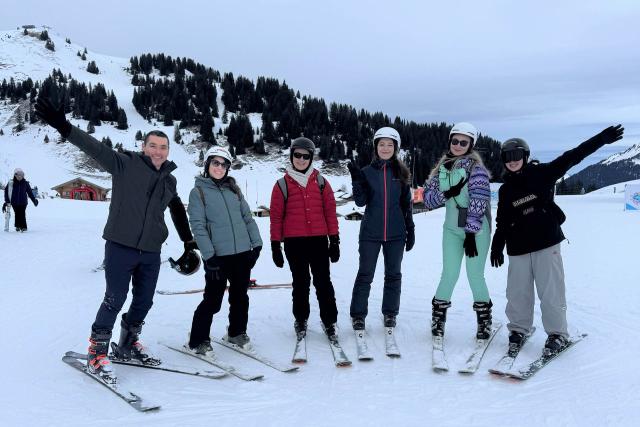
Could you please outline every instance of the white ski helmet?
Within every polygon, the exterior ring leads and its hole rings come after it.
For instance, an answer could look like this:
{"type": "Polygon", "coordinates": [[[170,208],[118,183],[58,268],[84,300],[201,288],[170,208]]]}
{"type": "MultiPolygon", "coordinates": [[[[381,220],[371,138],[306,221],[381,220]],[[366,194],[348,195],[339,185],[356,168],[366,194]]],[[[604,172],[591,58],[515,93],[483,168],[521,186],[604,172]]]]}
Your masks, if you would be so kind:
{"type": "Polygon", "coordinates": [[[451,130],[449,136],[449,141],[454,134],[460,134],[468,136],[471,138],[471,142],[470,146],[473,147],[477,141],[478,133],[476,128],[472,124],[465,122],[459,122],[454,125],[451,130]]]}
{"type": "Polygon", "coordinates": [[[373,139],[374,142],[381,138],[388,138],[394,140],[397,144],[399,149],[401,145],[401,139],[399,133],[394,128],[390,127],[382,127],[375,132],[373,139]]]}
{"type": "Polygon", "coordinates": [[[212,146],[206,153],[204,157],[205,161],[208,161],[211,157],[216,156],[221,157],[228,161],[230,163],[232,163],[233,159],[228,149],[223,147],[217,146],[212,146]]]}

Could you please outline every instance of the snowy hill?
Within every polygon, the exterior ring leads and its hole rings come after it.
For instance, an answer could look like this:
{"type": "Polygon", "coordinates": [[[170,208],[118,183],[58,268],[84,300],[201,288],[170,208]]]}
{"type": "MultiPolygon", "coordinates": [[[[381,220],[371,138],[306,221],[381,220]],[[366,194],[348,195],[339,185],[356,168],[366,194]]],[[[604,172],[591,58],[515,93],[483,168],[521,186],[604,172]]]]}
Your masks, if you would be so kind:
{"type": "Polygon", "coordinates": [[[566,183],[570,186],[579,181],[582,182],[584,189],[591,187],[600,188],[622,182],[636,179],[640,179],[640,144],[636,144],[622,152],[614,154],[603,160],[593,165],[589,166],[567,179],[566,183]]]}

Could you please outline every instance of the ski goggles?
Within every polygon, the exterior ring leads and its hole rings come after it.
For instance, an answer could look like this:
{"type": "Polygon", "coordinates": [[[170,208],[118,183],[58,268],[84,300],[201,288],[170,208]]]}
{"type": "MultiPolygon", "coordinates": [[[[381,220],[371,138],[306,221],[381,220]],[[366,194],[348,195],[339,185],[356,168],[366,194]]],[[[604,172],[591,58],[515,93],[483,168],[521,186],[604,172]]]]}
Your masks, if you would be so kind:
{"type": "Polygon", "coordinates": [[[293,155],[296,159],[300,159],[309,160],[311,159],[311,155],[309,154],[297,152],[294,152],[293,155]]]}
{"type": "Polygon", "coordinates": [[[513,150],[502,152],[501,156],[502,158],[503,163],[506,163],[523,160],[525,156],[525,151],[521,149],[516,149],[518,150],[513,150]]]}
{"type": "Polygon", "coordinates": [[[215,160],[211,161],[210,165],[214,167],[220,167],[224,169],[228,169],[230,165],[229,163],[225,162],[219,162],[218,160],[215,160]]]}
{"type": "Polygon", "coordinates": [[[468,144],[469,146],[469,141],[465,140],[461,140],[453,138],[450,140],[450,144],[453,145],[459,145],[464,148],[465,146],[466,148],[468,144]]]}

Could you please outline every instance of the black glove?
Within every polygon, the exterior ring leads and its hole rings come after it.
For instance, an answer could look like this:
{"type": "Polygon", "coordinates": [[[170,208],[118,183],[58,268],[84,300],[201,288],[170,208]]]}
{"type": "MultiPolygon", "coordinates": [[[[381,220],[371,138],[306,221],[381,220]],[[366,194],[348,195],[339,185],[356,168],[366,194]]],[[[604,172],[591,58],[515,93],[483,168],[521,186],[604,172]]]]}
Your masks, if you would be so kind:
{"type": "Polygon", "coordinates": [[[477,256],[478,254],[475,237],[475,235],[476,234],[467,232],[465,235],[463,246],[466,256],[470,258],[477,256]]]}
{"type": "Polygon", "coordinates": [[[497,268],[503,265],[504,261],[504,256],[502,252],[498,252],[492,251],[490,255],[490,259],[491,263],[492,266],[497,268]]]}
{"type": "Polygon", "coordinates": [[[219,257],[218,257],[214,255],[205,261],[205,265],[207,272],[207,273],[211,273],[215,280],[219,280],[220,279],[220,275],[221,263],[219,257]]]}
{"type": "Polygon", "coordinates": [[[35,106],[36,115],[42,119],[45,122],[54,128],[65,138],[70,134],[72,127],[70,123],[66,119],[64,111],[64,106],[55,107],[49,98],[39,96],[35,106]]]}
{"type": "Polygon", "coordinates": [[[2,212],[4,213],[6,212],[9,205],[9,203],[5,202],[2,207],[2,212]]]}
{"type": "Polygon", "coordinates": [[[415,228],[413,227],[409,227],[411,228],[407,228],[405,244],[405,249],[408,253],[414,246],[415,242],[415,228]]]}
{"type": "Polygon", "coordinates": [[[282,268],[284,265],[284,258],[282,252],[281,246],[279,241],[271,241],[272,258],[274,263],[278,268],[282,268]]]}
{"type": "Polygon", "coordinates": [[[334,263],[338,262],[340,255],[339,242],[340,244],[339,235],[330,235],[329,238],[329,244],[328,251],[329,257],[331,262],[334,263]]]}
{"type": "Polygon", "coordinates": [[[603,144],[610,144],[619,140],[623,138],[624,129],[621,124],[617,124],[619,125],[609,127],[600,132],[597,136],[603,144]]]}
{"type": "Polygon", "coordinates": [[[184,242],[184,247],[185,251],[196,250],[198,250],[199,249],[196,241],[195,240],[192,240],[184,242]]]}
{"type": "Polygon", "coordinates": [[[458,183],[450,187],[450,189],[443,192],[443,194],[446,199],[450,199],[451,197],[455,197],[459,195],[462,189],[466,183],[467,183],[468,179],[463,179],[458,183]]]}
{"type": "Polygon", "coordinates": [[[252,249],[249,253],[249,264],[251,269],[254,267],[259,257],[262,247],[263,246],[257,246],[252,249]]]}
{"type": "Polygon", "coordinates": [[[34,199],[33,202],[36,207],[38,206],[39,202],[37,199],[34,199]]]}
{"type": "Polygon", "coordinates": [[[351,175],[352,181],[354,181],[361,182],[366,180],[362,171],[352,159],[347,165],[347,167],[351,175]]]}

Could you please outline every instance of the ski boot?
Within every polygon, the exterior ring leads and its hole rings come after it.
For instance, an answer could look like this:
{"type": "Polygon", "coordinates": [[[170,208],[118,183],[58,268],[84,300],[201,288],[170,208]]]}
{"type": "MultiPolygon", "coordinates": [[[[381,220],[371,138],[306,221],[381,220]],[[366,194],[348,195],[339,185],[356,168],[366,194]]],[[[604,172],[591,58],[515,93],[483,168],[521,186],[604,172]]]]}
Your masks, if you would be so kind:
{"type": "Polygon", "coordinates": [[[392,315],[384,315],[384,327],[389,328],[395,328],[396,324],[396,316],[392,315]]]}
{"type": "Polygon", "coordinates": [[[518,354],[522,345],[523,341],[525,337],[525,334],[517,331],[511,331],[509,335],[509,343],[508,352],[509,356],[514,357],[518,354]]]}
{"type": "Polygon", "coordinates": [[[543,350],[545,355],[551,355],[560,351],[568,344],[568,340],[563,336],[559,334],[550,334],[547,339],[545,343],[544,350],[543,350]]]}
{"type": "Polygon", "coordinates": [[[307,321],[299,322],[296,320],[294,323],[294,327],[296,334],[297,340],[299,341],[306,337],[307,327],[307,321]]]}
{"type": "Polygon", "coordinates": [[[107,329],[99,329],[97,330],[92,330],[89,340],[90,344],[88,348],[87,361],[87,371],[92,374],[98,375],[105,383],[115,385],[117,379],[112,364],[108,357],[108,352],[109,342],[111,338],[111,331],[107,329]]]}
{"type": "Polygon", "coordinates": [[[331,342],[337,341],[337,332],[336,325],[337,324],[333,323],[329,325],[326,325],[322,324],[323,329],[325,333],[331,342]]]}
{"type": "Polygon", "coordinates": [[[490,338],[491,334],[492,326],[492,316],[491,309],[493,304],[490,300],[489,302],[474,302],[473,309],[476,313],[477,317],[477,331],[476,338],[485,340],[490,338]]]}
{"type": "Polygon", "coordinates": [[[446,313],[448,308],[451,307],[451,302],[437,299],[434,297],[432,300],[432,316],[431,329],[432,337],[443,337],[445,328],[446,318],[446,313]]]}
{"type": "Polygon", "coordinates": [[[153,357],[148,354],[139,340],[139,336],[144,322],[142,322],[131,324],[126,321],[126,313],[122,315],[120,336],[118,344],[112,343],[113,356],[125,360],[136,359],[147,365],[157,366],[161,364],[161,360],[153,357]]]}
{"type": "Polygon", "coordinates": [[[244,332],[234,336],[229,336],[228,333],[222,339],[227,342],[235,345],[246,351],[250,351],[253,350],[250,340],[249,336],[244,332]]]}
{"type": "Polygon", "coordinates": [[[365,319],[360,317],[352,317],[352,326],[354,330],[364,330],[365,328],[365,319]]]}
{"type": "Polygon", "coordinates": [[[210,339],[205,339],[203,342],[192,348],[188,342],[185,346],[189,351],[195,354],[210,357],[214,357],[213,348],[212,348],[210,339]]]}

